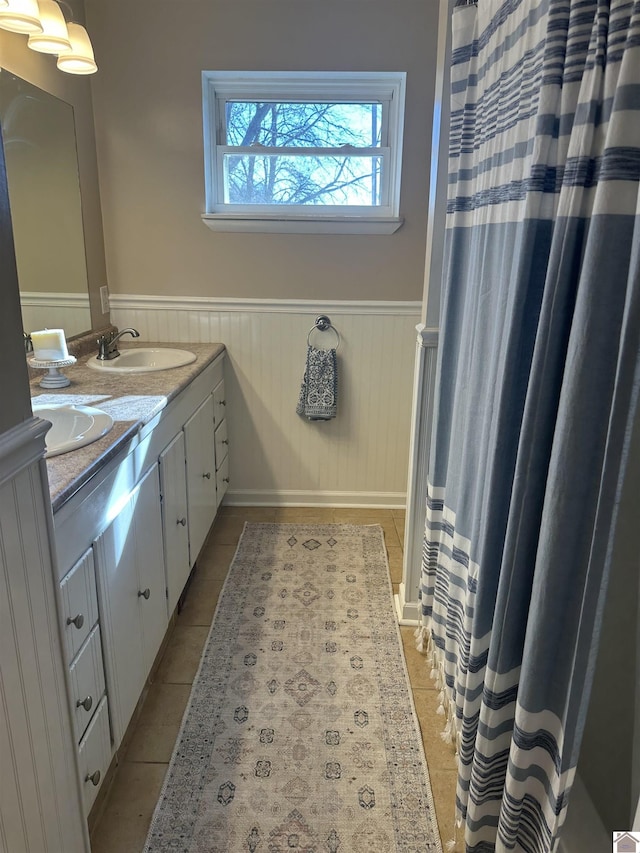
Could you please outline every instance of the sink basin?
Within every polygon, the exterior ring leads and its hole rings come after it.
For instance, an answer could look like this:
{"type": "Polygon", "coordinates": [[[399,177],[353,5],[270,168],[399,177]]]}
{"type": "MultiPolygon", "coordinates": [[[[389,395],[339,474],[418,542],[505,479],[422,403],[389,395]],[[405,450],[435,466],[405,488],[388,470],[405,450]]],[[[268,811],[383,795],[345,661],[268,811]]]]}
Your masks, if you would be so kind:
{"type": "Polygon", "coordinates": [[[179,349],[160,347],[156,348],[136,348],[120,350],[120,356],[110,361],[101,361],[96,358],[90,358],[87,364],[90,368],[104,372],[123,373],[139,373],[160,371],[183,366],[191,363],[196,360],[196,355],[190,351],[179,349]]]}
{"type": "Polygon", "coordinates": [[[81,405],[67,405],[33,404],[33,414],[51,422],[52,426],[46,435],[45,440],[47,450],[45,456],[52,457],[78,448],[90,444],[108,433],[114,422],[110,415],[100,409],[81,405]]]}

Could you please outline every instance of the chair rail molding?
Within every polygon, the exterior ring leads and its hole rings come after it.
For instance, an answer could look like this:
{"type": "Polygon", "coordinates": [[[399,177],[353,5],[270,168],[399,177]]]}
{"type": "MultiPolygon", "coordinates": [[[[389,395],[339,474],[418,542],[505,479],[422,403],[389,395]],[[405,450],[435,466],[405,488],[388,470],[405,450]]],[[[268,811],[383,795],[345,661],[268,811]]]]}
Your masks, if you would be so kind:
{"type": "Polygon", "coordinates": [[[15,477],[19,472],[33,464],[43,457],[45,450],[45,435],[50,427],[49,423],[39,418],[35,417],[13,427],[0,435],[0,487],[15,477]]]}
{"type": "Polygon", "coordinates": [[[419,625],[421,616],[419,597],[423,542],[426,514],[427,482],[434,404],[436,367],[439,330],[421,324],[416,327],[418,333],[416,347],[412,413],[408,471],[403,576],[395,601],[398,620],[401,625],[419,625]]]}
{"type": "Polygon", "coordinates": [[[144,294],[126,294],[110,293],[109,300],[111,309],[121,311],[168,310],[267,313],[303,314],[323,313],[341,315],[371,315],[412,316],[419,315],[422,303],[418,301],[346,300],[338,300],[270,299],[234,297],[167,296],[144,294]]]}

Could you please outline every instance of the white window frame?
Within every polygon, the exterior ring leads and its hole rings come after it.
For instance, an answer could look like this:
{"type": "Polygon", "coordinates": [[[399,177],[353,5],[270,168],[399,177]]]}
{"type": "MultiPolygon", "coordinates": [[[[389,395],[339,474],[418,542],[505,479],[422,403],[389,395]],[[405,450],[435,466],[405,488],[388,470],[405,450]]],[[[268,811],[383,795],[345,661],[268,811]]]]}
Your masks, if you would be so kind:
{"type": "MultiPolygon", "coordinates": [[[[218,231],[266,231],[290,233],[331,233],[390,234],[399,228],[403,221],[399,214],[406,72],[258,72],[202,71],[206,207],[202,219],[209,228],[218,231]],[[224,138],[225,106],[227,100],[287,100],[345,102],[382,102],[381,146],[377,148],[347,148],[348,153],[368,155],[375,154],[383,158],[381,193],[382,204],[375,206],[233,205],[224,203],[223,155],[228,152],[241,153],[246,149],[225,147],[219,143],[224,138]]],[[[304,149],[309,154],[322,153],[323,149],[304,149]]]]}

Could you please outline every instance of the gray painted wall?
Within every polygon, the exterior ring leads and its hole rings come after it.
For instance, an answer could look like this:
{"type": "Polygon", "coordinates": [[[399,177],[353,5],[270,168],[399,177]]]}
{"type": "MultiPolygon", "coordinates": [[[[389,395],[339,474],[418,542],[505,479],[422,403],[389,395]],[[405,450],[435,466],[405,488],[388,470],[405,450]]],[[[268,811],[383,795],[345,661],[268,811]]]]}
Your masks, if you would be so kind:
{"type": "Polygon", "coordinates": [[[133,294],[300,299],[420,300],[422,296],[429,183],[429,166],[439,0],[267,0],[191,0],[177,3],[173,0],[85,0],[87,20],[100,70],[92,82],[108,276],[112,294],[133,294]],[[199,218],[204,208],[204,170],[201,71],[232,70],[407,71],[407,85],[400,212],[405,224],[393,235],[354,235],[212,233],[199,218]]]}
{"type": "Polygon", "coordinates": [[[640,519],[640,414],[639,410],[632,436],[629,464],[622,493],[613,556],[612,572],[604,614],[603,627],[585,733],[579,763],[579,771],[607,831],[631,829],[639,793],[640,753],[640,640],[638,624],[639,616],[640,552],[638,541],[638,523],[640,519]]]}

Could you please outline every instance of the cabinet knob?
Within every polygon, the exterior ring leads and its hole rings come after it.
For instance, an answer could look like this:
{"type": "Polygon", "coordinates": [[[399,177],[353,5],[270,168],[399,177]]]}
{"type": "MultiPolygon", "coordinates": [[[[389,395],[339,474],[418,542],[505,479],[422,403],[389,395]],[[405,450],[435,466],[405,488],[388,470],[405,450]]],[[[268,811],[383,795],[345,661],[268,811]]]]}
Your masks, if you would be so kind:
{"type": "Polygon", "coordinates": [[[228,445],[229,443],[228,439],[224,439],[220,442],[224,445],[228,445]]]}
{"type": "Polygon", "coordinates": [[[73,624],[77,629],[81,629],[84,623],[84,618],[83,614],[77,614],[74,618],[68,617],[65,624],[69,625],[73,624]]]}
{"type": "Polygon", "coordinates": [[[186,517],[182,517],[177,520],[177,524],[183,526],[183,527],[186,526],[187,522],[187,521],[186,517]]]}
{"type": "Polygon", "coordinates": [[[89,712],[93,704],[93,700],[91,694],[83,700],[78,700],[76,703],[76,708],[83,707],[86,712],[89,712]]]}
{"type": "Polygon", "coordinates": [[[202,474],[203,478],[205,478],[209,480],[211,477],[211,473],[209,472],[205,473],[202,474]]]}
{"type": "Polygon", "coordinates": [[[226,406],[226,400],[220,400],[222,401],[218,401],[220,406],[226,406]]]}
{"type": "Polygon", "coordinates": [[[97,770],[92,774],[87,773],[84,781],[86,782],[91,781],[92,784],[97,787],[99,783],[101,778],[101,774],[100,770],[97,770]]]}
{"type": "Polygon", "coordinates": [[[229,477],[225,477],[224,479],[223,477],[223,482],[227,483],[231,482],[230,481],[229,477]]]}
{"type": "Polygon", "coordinates": [[[142,591],[138,591],[138,597],[143,597],[147,601],[150,597],[150,590],[151,589],[147,588],[142,591]]]}

